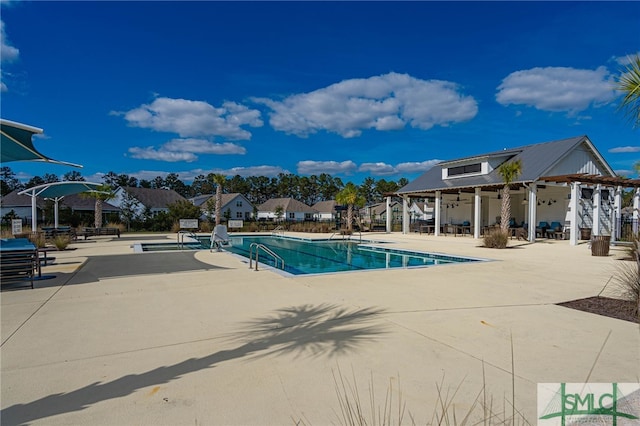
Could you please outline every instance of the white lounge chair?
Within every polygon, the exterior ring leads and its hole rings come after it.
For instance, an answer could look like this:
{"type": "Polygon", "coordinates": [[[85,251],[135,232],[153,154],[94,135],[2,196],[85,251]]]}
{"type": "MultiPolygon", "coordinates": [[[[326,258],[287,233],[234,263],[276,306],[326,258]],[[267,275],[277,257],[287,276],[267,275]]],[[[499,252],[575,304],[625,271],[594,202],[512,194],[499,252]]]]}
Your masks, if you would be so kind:
{"type": "Polygon", "coordinates": [[[211,240],[210,249],[211,251],[215,247],[217,251],[221,251],[221,247],[229,244],[229,238],[226,225],[216,225],[211,235],[211,240]]]}

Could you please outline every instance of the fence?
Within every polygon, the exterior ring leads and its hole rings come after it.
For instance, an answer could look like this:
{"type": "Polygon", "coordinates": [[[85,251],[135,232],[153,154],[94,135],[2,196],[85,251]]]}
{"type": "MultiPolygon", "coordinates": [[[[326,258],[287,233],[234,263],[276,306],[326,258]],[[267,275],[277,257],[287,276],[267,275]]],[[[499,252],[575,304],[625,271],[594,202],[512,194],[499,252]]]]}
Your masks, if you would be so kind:
{"type": "Polygon", "coordinates": [[[619,239],[621,241],[632,241],[634,238],[634,236],[637,237],[640,230],[639,225],[639,221],[636,219],[627,218],[623,218],[619,220],[616,228],[620,230],[619,239]]]}

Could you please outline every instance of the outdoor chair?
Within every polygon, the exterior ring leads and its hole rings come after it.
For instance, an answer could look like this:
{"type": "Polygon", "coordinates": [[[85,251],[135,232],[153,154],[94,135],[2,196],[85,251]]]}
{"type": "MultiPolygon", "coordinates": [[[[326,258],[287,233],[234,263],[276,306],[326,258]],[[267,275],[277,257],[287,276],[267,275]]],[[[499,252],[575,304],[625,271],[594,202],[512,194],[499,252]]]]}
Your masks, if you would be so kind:
{"type": "Polygon", "coordinates": [[[548,228],[549,230],[550,226],[547,221],[541,221],[536,228],[536,237],[545,237],[546,235],[547,230],[548,228]]]}

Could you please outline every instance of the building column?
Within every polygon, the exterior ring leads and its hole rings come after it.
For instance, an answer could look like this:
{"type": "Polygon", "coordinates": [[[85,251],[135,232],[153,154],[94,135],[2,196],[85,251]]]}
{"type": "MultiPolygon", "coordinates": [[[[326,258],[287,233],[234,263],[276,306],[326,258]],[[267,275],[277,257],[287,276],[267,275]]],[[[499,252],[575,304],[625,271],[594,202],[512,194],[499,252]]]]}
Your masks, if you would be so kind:
{"type": "Polygon", "coordinates": [[[434,224],[434,233],[435,237],[440,235],[441,223],[441,195],[442,195],[441,191],[436,191],[435,196],[435,202],[434,215],[435,219],[434,224]]]}
{"type": "Polygon", "coordinates": [[[622,186],[617,186],[615,190],[614,201],[613,224],[614,236],[612,238],[613,241],[618,241],[621,237],[621,224],[622,202],[622,186]]]}
{"type": "Polygon", "coordinates": [[[32,192],[31,197],[31,206],[32,218],[31,222],[32,224],[32,228],[31,232],[34,233],[37,231],[37,210],[36,197],[35,192],[32,192]]]}
{"type": "Polygon", "coordinates": [[[632,225],[634,237],[638,234],[639,230],[639,226],[638,221],[640,217],[640,188],[636,188],[635,193],[633,199],[633,215],[632,217],[633,221],[632,225]]]}
{"type": "Polygon", "coordinates": [[[535,182],[530,184],[528,189],[529,193],[528,216],[529,223],[528,224],[528,240],[533,243],[536,239],[536,233],[537,211],[537,186],[535,182]]]}
{"type": "Polygon", "coordinates": [[[594,190],[593,195],[593,214],[592,235],[596,236],[600,235],[600,230],[601,228],[600,223],[601,201],[601,185],[597,184],[594,190]]]}
{"type": "Polygon", "coordinates": [[[402,233],[405,234],[409,234],[410,232],[409,208],[409,196],[404,194],[403,199],[403,203],[402,226],[402,233]]]}
{"type": "Polygon", "coordinates": [[[387,196],[386,199],[386,233],[390,233],[392,229],[392,221],[391,200],[391,196],[387,196]]]}
{"type": "Polygon", "coordinates": [[[482,224],[481,217],[481,188],[476,187],[474,197],[474,236],[475,240],[480,238],[480,233],[482,224]]]}
{"type": "Polygon", "coordinates": [[[580,184],[577,182],[573,182],[571,185],[571,196],[569,210],[570,208],[570,227],[569,244],[574,246],[578,244],[579,232],[578,224],[579,220],[579,216],[578,209],[579,204],[580,184]]]}

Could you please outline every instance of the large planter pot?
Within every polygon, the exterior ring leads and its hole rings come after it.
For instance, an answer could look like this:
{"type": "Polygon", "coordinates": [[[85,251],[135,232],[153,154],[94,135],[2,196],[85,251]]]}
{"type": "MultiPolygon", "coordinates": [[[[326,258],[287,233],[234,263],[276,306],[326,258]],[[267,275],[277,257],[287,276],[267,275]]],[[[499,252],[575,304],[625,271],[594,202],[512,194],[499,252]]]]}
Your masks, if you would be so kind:
{"type": "Polygon", "coordinates": [[[609,252],[610,244],[610,235],[598,235],[593,237],[591,241],[591,246],[592,256],[608,256],[609,252]]]}

